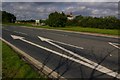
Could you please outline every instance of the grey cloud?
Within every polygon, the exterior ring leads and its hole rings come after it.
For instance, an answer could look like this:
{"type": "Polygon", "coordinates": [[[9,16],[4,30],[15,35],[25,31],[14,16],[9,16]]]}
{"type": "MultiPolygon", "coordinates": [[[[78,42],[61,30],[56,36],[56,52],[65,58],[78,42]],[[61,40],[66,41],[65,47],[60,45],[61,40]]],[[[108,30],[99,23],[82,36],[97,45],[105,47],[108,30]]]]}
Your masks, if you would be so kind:
{"type": "Polygon", "coordinates": [[[64,11],[66,13],[74,12],[73,13],[73,15],[77,15],[92,16],[107,16],[112,15],[117,16],[118,12],[117,14],[118,8],[118,3],[116,2],[76,2],[78,3],[74,2],[3,2],[2,9],[3,7],[3,10],[10,12],[16,15],[17,17],[17,19],[33,19],[48,18],[46,17],[50,14],[49,13],[56,11],[61,11],[59,12],[64,11]]]}

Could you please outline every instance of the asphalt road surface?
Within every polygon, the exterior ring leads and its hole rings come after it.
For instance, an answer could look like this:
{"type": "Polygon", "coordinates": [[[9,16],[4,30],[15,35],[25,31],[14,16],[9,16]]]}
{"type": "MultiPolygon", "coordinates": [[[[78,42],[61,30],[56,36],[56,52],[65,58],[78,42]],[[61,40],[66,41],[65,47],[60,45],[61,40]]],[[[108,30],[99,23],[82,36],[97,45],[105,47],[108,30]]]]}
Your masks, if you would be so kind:
{"type": "Polygon", "coordinates": [[[10,26],[3,26],[2,29],[2,38],[6,40],[14,45],[23,51],[27,53],[34,58],[48,66],[50,68],[57,72],[62,76],[69,79],[74,78],[85,78],[93,80],[95,80],[95,78],[109,78],[114,79],[119,78],[119,68],[120,66],[118,64],[120,54],[118,54],[120,48],[118,38],[104,37],[96,36],[85,34],[76,33],[70,32],[59,31],[42,29],[28,28],[24,27],[10,26]]]}

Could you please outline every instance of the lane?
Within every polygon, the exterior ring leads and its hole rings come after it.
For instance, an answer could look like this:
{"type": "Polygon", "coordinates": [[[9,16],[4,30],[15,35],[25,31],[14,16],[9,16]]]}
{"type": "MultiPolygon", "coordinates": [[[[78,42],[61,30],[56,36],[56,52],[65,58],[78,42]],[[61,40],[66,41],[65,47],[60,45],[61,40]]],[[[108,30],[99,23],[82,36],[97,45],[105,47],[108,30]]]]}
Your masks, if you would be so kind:
{"type": "MultiPolygon", "coordinates": [[[[110,55],[105,59],[107,60],[104,60],[108,62],[103,63],[103,65],[108,67],[112,69],[117,69],[118,59],[119,55],[118,54],[118,49],[117,49],[109,44],[107,43],[110,42],[114,42],[118,43],[118,39],[112,38],[101,37],[93,36],[85,35],[74,33],[63,32],[59,31],[55,31],[40,29],[35,29],[20,27],[16,27],[10,26],[12,27],[7,27],[5,28],[13,31],[17,31],[20,32],[25,33],[33,37],[40,36],[54,40],[70,44],[75,45],[81,47],[81,46],[85,48],[85,50],[75,50],[77,49],[72,47],[72,51],[76,52],[78,54],[88,58],[91,60],[96,61],[94,62],[99,62],[108,54],[110,55]],[[112,67],[110,66],[111,64],[109,65],[107,64],[112,63],[112,65],[116,65],[112,67]],[[68,36],[63,36],[63,35],[67,35],[68,36]]],[[[71,48],[67,46],[67,49],[69,49],[71,48]]],[[[39,41],[35,41],[38,43],[39,45],[39,41]]]]}
{"type": "MultiPolygon", "coordinates": [[[[59,36],[54,33],[53,34],[49,34],[49,31],[37,30],[35,30],[31,29],[33,30],[25,28],[25,32],[23,29],[24,28],[19,28],[21,29],[14,27],[10,27],[10,29],[7,27],[9,31],[10,30],[13,31],[14,32],[14,30],[18,32],[26,33],[24,34],[16,33],[13,33],[19,35],[23,36],[27,36],[28,37],[27,39],[32,41],[36,43],[47,47],[50,46],[49,48],[51,48],[55,49],[55,50],[57,49],[53,48],[53,46],[51,47],[49,44],[45,43],[43,45],[43,42],[39,42],[41,41],[35,37],[39,35],[40,36],[44,36],[48,38],[52,37],[52,39],[54,38],[56,40],[58,39],[56,38],[56,39],[53,37],[60,37],[62,38],[61,39],[57,41],[64,40],[66,39],[66,36],[62,37],[61,36],[61,33],[59,36]],[[24,35],[26,34],[27,34],[28,35],[24,35]],[[43,33],[44,32],[46,33],[43,33]]],[[[76,52],[80,55],[84,55],[82,56],[86,55],[85,57],[89,55],[89,54],[84,52],[88,51],[90,50],[86,50],[87,49],[89,48],[86,47],[87,46],[89,45],[87,45],[85,46],[86,49],[84,50],[86,51],[80,50],[78,48],[78,51],[76,51],[73,49],[77,49],[75,48],[71,47],[59,44],[59,45],[64,47],[70,50],[73,50],[76,52]]],[[[81,73],[80,72],[82,71],[76,71],[78,69],[76,68],[72,68],[73,71],[79,72],[74,75],[69,74],[71,73],[66,74],[69,75],[68,78],[71,77],[79,77],[81,73]]],[[[8,32],[3,30],[3,37],[7,39],[10,39],[10,36],[6,38],[6,36],[7,36],[12,33],[13,34],[12,32],[8,32]]],[[[115,65],[115,66],[118,64],[114,64],[115,61],[116,63],[116,60],[111,58],[110,56],[110,60],[113,60],[114,61],[113,64],[110,63],[110,65],[115,65]]],[[[74,44],[75,46],[74,41],[77,40],[75,39],[81,40],[81,38],[79,39],[77,36],[77,38],[73,38],[73,39],[75,40],[70,40],[72,41],[73,41],[72,44],[74,44]]],[[[36,53],[38,53],[38,52],[30,50],[31,51],[26,51],[28,52],[32,53],[30,54],[34,53],[34,57],[36,53]]],[[[106,43],[105,47],[107,45],[108,47],[113,49],[113,47],[106,43]]],[[[100,41],[101,43],[99,44],[105,44],[103,43],[108,42],[106,40],[104,41],[100,41]]],[[[20,45],[21,42],[19,40],[17,44],[16,42],[17,47],[19,45],[20,45]]],[[[47,66],[50,66],[51,65],[53,69],[53,66],[54,68],[53,64],[51,64],[52,62],[47,66]]],[[[57,60],[55,55],[52,56],[55,56],[53,62],[56,60],[57,61],[59,60],[57,60]]],[[[68,36],[70,37],[67,36],[68,41],[68,42],[70,41],[68,38],[71,38],[73,37],[68,36]]],[[[90,68],[86,68],[85,66],[83,66],[85,69],[86,70],[90,68]]],[[[100,59],[98,52],[97,55],[98,53],[97,57],[99,57],[100,59]]],[[[88,70],[89,71],[91,72],[93,70],[90,70],[92,69],[88,70]]],[[[88,73],[86,74],[89,76],[86,77],[90,76],[90,72],[89,75],[88,74],[88,73]]],[[[45,51],[39,50],[41,51],[45,53],[45,51]]],[[[95,57],[91,57],[91,56],[88,58],[93,58],[95,57]]],[[[14,42],[11,43],[15,44],[15,40],[14,42]]],[[[25,45],[24,43],[24,47],[25,46],[29,44],[27,44],[25,45]]],[[[78,68],[78,64],[75,63],[77,66],[78,68]]],[[[11,40],[13,39],[9,40],[7,41],[13,41],[11,40]]],[[[21,48],[23,45],[20,46],[19,47],[21,48]]],[[[117,57],[115,56],[117,55],[113,56],[111,57],[117,57]]],[[[115,42],[117,41],[115,38],[115,42]]],[[[79,65],[79,67],[81,66],[83,65],[79,65]]],[[[38,57],[38,54],[37,55],[36,57],[38,57]]],[[[95,39],[92,40],[95,41],[95,39]]],[[[79,44],[77,45],[78,47],[79,45],[79,44]]],[[[102,45],[100,46],[104,47],[102,45]]],[[[34,46],[33,50],[35,48],[34,46]]],[[[26,48],[24,49],[25,51],[26,49],[26,48]]],[[[54,62],[56,63],[58,63],[58,62],[54,62]]],[[[60,72],[62,70],[61,68],[60,72]]],[[[91,38],[90,40],[92,41],[91,38]]],[[[28,49],[29,47],[27,46],[28,49]]],[[[43,61],[45,60],[40,60],[43,61]]],[[[104,62],[107,63],[108,63],[108,62],[104,62]]],[[[106,76],[108,77],[107,74],[106,76]]],[[[57,42],[56,44],[58,44],[57,42]]],[[[90,45],[92,44],[88,44],[90,45]]],[[[116,53],[115,51],[114,53],[116,53]]],[[[109,61],[109,59],[107,60],[109,61]]],[[[63,62],[65,62],[64,60],[63,62]]],[[[97,41],[96,42],[97,44],[97,41]]]]}

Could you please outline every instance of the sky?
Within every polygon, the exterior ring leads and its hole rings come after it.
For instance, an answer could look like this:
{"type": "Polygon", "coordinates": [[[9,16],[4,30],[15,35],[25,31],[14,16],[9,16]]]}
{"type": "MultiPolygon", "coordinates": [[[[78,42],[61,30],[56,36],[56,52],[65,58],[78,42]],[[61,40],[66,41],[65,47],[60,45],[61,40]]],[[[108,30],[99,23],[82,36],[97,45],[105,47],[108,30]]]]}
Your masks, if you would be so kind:
{"type": "Polygon", "coordinates": [[[119,0],[2,0],[2,2],[119,2],[119,0]]]}
{"type": "MultiPolygon", "coordinates": [[[[18,20],[23,19],[46,19],[50,13],[55,11],[62,12],[62,10],[65,14],[69,14],[71,11],[73,15],[77,15],[90,16],[96,17],[105,16],[116,16],[117,18],[118,14],[118,4],[117,0],[116,0],[113,2],[94,2],[96,0],[90,0],[93,1],[93,2],[34,2],[36,1],[38,0],[34,0],[34,1],[33,3],[32,0],[31,1],[31,2],[14,2],[14,0],[10,2],[11,1],[7,2],[7,0],[3,1],[5,2],[2,2],[2,10],[9,12],[13,14],[17,17],[18,20]]],[[[103,0],[99,0],[101,1],[103,0]]]]}

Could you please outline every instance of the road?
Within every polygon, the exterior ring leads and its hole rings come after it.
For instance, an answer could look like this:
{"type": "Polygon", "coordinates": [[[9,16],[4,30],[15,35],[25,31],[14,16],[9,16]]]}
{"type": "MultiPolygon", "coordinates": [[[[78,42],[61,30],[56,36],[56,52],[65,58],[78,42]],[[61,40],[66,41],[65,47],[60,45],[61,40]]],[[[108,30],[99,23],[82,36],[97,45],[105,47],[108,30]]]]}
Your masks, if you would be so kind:
{"type": "Polygon", "coordinates": [[[57,72],[62,76],[66,78],[85,78],[93,80],[96,78],[109,78],[114,79],[114,77],[118,78],[119,74],[119,69],[118,71],[119,66],[118,64],[120,54],[119,56],[118,52],[120,48],[119,45],[120,44],[118,38],[105,37],[99,36],[95,36],[87,34],[75,33],[71,32],[59,31],[42,29],[28,28],[24,27],[10,26],[3,26],[2,29],[2,38],[6,40],[17,47],[23,51],[27,53],[34,58],[43,63],[52,69],[57,72]],[[97,66],[98,68],[94,67],[97,66]],[[99,66],[96,65],[100,64],[99,65],[99,66]]]}

